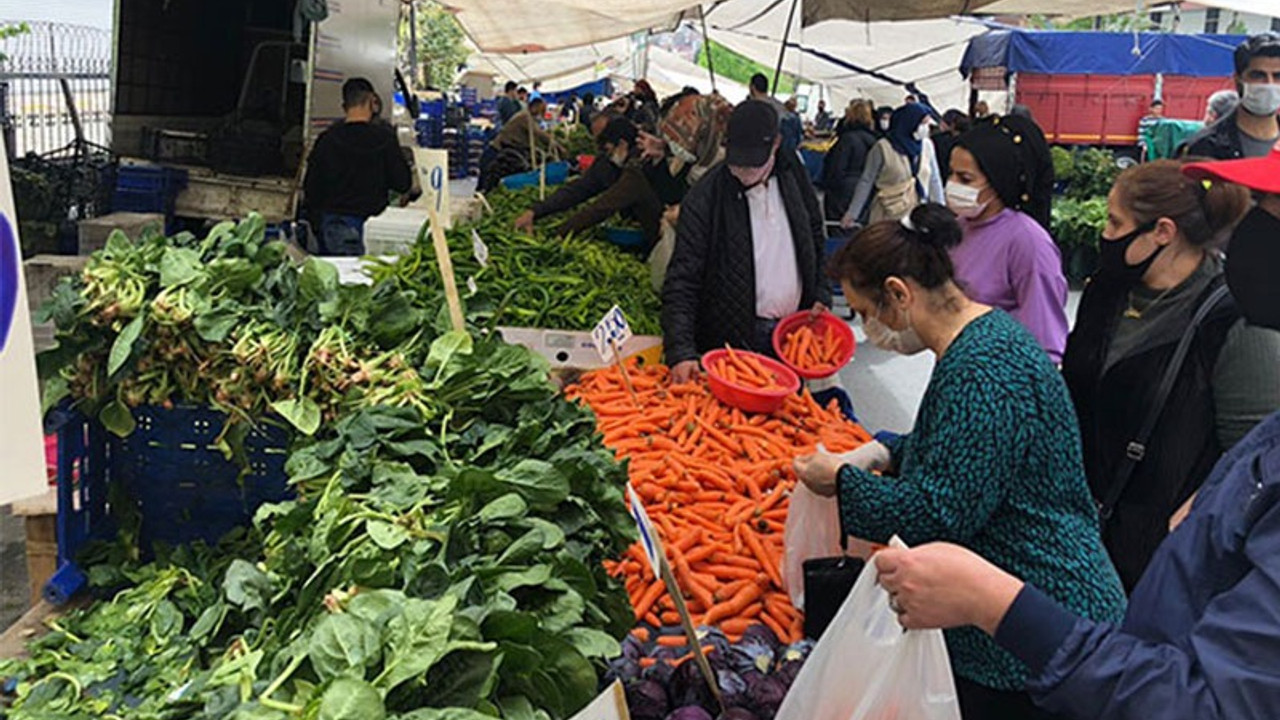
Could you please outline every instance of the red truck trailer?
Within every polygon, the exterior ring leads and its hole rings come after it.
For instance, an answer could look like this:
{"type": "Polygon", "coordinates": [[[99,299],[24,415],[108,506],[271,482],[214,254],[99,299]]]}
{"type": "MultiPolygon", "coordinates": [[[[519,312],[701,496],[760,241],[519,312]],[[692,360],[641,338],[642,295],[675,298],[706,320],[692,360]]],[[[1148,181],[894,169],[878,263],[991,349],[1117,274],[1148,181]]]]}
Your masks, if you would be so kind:
{"type": "Polygon", "coordinates": [[[975,94],[981,90],[1010,92],[1012,102],[1027,106],[1051,143],[1109,147],[1121,154],[1137,154],[1138,125],[1156,96],[1165,102],[1165,117],[1201,121],[1209,95],[1219,90],[1234,88],[1232,52],[1245,38],[1237,35],[1182,35],[1158,33],[1122,33],[1008,30],[996,31],[971,39],[960,68],[975,94]]]}

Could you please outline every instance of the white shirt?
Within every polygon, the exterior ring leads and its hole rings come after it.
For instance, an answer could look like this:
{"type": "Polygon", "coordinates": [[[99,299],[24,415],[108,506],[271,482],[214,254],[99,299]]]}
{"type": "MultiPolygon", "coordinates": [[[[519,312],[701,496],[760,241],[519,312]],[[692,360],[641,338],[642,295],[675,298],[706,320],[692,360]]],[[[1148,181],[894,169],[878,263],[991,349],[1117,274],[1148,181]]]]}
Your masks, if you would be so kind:
{"type": "Polygon", "coordinates": [[[775,177],[746,191],[751,228],[754,255],[757,317],[769,319],[779,319],[798,311],[802,296],[802,289],[791,228],[779,185],[775,177]]]}

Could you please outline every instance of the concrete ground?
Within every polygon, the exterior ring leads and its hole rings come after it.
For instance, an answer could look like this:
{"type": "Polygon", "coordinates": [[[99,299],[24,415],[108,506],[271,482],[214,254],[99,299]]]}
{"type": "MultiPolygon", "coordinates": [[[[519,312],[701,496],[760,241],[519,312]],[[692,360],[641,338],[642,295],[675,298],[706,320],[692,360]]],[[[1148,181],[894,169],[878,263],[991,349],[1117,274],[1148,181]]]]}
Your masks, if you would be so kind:
{"type": "Polygon", "coordinates": [[[8,627],[26,611],[29,597],[26,567],[25,542],[25,524],[22,518],[14,517],[8,507],[0,507],[0,631],[8,627]]]}

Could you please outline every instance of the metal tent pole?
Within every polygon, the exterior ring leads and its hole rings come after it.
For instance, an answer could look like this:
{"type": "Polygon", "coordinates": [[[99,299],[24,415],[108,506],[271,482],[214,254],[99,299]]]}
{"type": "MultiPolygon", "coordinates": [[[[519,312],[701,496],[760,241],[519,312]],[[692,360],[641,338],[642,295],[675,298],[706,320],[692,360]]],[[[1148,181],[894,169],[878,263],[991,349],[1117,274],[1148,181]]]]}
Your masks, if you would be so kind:
{"type": "Polygon", "coordinates": [[[772,87],[772,94],[776,95],[778,87],[787,45],[799,0],[793,0],[781,44],[772,87]]]}
{"type": "Polygon", "coordinates": [[[704,38],[704,46],[706,55],[708,71],[710,76],[711,88],[713,93],[717,92],[716,83],[716,78],[712,53],[712,47],[710,38],[708,32],[705,15],[705,11],[700,11],[701,25],[704,38]]]}

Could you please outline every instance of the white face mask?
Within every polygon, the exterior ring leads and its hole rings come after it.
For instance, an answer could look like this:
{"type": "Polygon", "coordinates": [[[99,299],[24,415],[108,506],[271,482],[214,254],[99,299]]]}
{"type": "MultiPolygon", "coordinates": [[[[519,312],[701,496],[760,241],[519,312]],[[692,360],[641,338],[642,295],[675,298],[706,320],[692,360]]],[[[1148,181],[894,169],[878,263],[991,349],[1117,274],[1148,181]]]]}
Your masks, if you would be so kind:
{"type": "Polygon", "coordinates": [[[628,149],[624,146],[620,145],[616,145],[610,156],[610,160],[612,164],[618,167],[622,167],[626,162],[628,158],[628,149]]]}
{"type": "Polygon", "coordinates": [[[1250,113],[1257,116],[1265,116],[1274,115],[1280,111],[1280,85],[1274,84],[1250,83],[1244,83],[1244,92],[1240,100],[1242,106],[1250,113]]]}
{"type": "Polygon", "coordinates": [[[879,120],[879,126],[882,131],[887,132],[890,127],[890,120],[887,118],[879,120]]]}
{"type": "Polygon", "coordinates": [[[972,219],[981,215],[986,209],[988,202],[978,202],[982,189],[969,186],[954,180],[950,180],[946,183],[945,190],[946,204],[957,216],[967,219],[972,219]]]}
{"type": "Polygon", "coordinates": [[[884,350],[909,356],[917,354],[926,349],[926,345],[911,325],[908,312],[907,317],[907,327],[903,330],[892,330],[875,315],[869,315],[864,318],[864,326],[868,339],[875,345],[884,350]]]}

